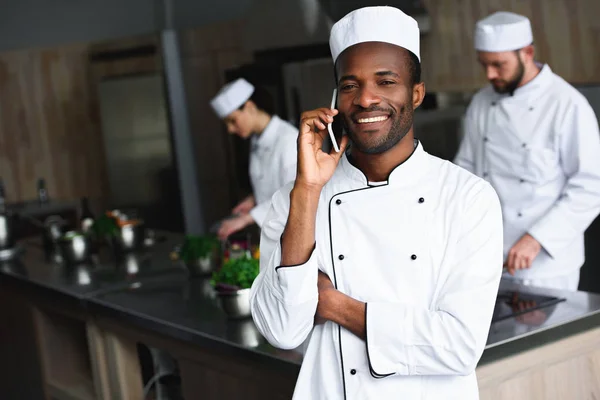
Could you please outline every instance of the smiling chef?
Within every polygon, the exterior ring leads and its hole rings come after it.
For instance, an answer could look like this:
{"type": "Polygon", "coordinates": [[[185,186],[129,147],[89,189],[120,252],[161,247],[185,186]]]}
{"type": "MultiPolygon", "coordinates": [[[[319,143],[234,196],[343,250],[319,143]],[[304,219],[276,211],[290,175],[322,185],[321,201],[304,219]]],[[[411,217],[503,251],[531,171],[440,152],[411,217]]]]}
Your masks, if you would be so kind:
{"type": "Polygon", "coordinates": [[[504,257],[507,277],[527,285],[569,290],[578,290],[580,268],[584,262],[584,232],[600,212],[600,135],[596,117],[585,97],[551,70],[550,66],[535,63],[531,22],[524,16],[507,12],[497,12],[478,22],[475,29],[475,46],[479,60],[491,84],[481,90],[474,96],[465,116],[465,135],[454,162],[489,181],[495,189],[501,201],[504,221],[504,257]]]}
{"type": "Polygon", "coordinates": [[[426,93],[420,78],[419,29],[416,21],[394,7],[368,7],[351,12],[332,27],[330,43],[339,95],[337,110],[320,108],[302,114],[298,144],[298,172],[296,181],[276,192],[262,231],[260,273],[251,290],[251,311],[258,329],[275,347],[291,349],[299,346],[311,335],[294,393],[294,399],[478,399],[475,368],[486,343],[502,268],[502,221],[499,200],[490,184],[450,162],[429,155],[413,135],[413,114],[426,93]],[[341,139],[341,152],[321,152],[327,124],[337,115],[348,134],[341,139]]]}

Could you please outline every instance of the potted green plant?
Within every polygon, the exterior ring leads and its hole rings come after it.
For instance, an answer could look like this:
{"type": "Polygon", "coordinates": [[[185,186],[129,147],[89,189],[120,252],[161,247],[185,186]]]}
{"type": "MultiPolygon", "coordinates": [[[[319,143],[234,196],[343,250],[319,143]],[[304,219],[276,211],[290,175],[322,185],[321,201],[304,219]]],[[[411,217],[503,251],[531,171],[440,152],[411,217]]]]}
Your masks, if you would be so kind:
{"type": "Polygon", "coordinates": [[[217,251],[219,247],[219,241],[215,236],[209,235],[204,236],[192,235],[187,235],[179,251],[179,258],[184,261],[190,272],[194,275],[208,275],[213,272],[215,268],[217,251]]]}
{"type": "Polygon", "coordinates": [[[223,309],[231,318],[244,318],[250,316],[250,288],[253,282],[259,273],[259,260],[255,258],[246,256],[238,258],[231,259],[224,263],[220,269],[213,273],[211,283],[215,288],[223,309]]]}
{"type": "Polygon", "coordinates": [[[90,232],[98,241],[107,240],[118,236],[119,232],[119,228],[116,220],[113,218],[105,214],[103,214],[96,219],[95,219],[90,229],[90,232]]]}

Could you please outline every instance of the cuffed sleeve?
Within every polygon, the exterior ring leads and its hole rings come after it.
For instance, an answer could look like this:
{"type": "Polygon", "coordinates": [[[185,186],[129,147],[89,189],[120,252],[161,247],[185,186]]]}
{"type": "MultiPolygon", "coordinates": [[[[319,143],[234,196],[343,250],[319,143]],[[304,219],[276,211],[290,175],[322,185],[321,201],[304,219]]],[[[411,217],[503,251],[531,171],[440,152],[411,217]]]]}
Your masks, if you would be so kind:
{"type": "Polygon", "coordinates": [[[376,302],[368,302],[365,310],[367,354],[371,373],[375,378],[383,378],[390,375],[467,375],[473,372],[485,347],[502,270],[502,219],[499,201],[491,186],[485,184],[472,201],[468,202],[461,223],[461,233],[452,252],[453,257],[444,264],[441,270],[441,288],[437,300],[431,308],[422,308],[407,304],[376,302]]]}
{"type": "Polygon", "coordinates": [[[260,272],[252,285],[251,294],[251,309],[253,319],[258,329],[273,346],[285,349],[292,349],[301,345],[310,333],[313,327],[318,298],[318,291],[317,287],[318,273],[317,253],[314,249],[306,263],[300,265],[286,266],[281,266],[281,248],[280,239],[286,224],[289,210],[289,194],[292,186],[290,183],[274,195],[271,207],[262,231],[260,249],[261,249],[260,272]]]}
{"type": "Polygon", "coordinates": [[[600,211],[600,134],[596,117],[591,107],[585,100],[581,100],[578,104],[573,106],[562,125],[560,156],[561,165],[566,176],[567,180],[562,194],[551,209],[530,228],[529,232],[551,256],[570,244],[578,236],[582,234],[598,215],[600,211]]]}
{"type": "Polygon", "coordinates": [[[269,211],[271,205],[271,201],[267,201],[256,205],[255,207],[251,209],[249,213],[258,226],[262,228],[266,217],[269,211]]]}

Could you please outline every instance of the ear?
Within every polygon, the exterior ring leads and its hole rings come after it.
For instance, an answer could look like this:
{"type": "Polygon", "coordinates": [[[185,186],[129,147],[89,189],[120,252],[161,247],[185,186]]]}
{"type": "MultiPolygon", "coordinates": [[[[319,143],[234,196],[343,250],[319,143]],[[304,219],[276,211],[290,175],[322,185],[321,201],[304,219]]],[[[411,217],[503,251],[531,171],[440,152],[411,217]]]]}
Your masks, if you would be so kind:
{"type": "Polygon", "coordinates": [[[525,47],[520,50],[521,57],[524,62],[533,61],[535,56],[535,49],[533,45],[533,44],[525,47]]]}
{"type": "Polygon", "coordinates": [[[413,109],[417,109],[422,103],[423,102],[426,91],[424,82],[420,82],[420,83],[414,85],[413,88],[412,98],[413,102],[413,109]]]}
{"type": "Polygon", "coordinates": [[[256,112],[257,108],[256,104],[251,100],[247,100],[244,106],[244,110],[248,111],[248,112],[252,113],[256,112]]]}

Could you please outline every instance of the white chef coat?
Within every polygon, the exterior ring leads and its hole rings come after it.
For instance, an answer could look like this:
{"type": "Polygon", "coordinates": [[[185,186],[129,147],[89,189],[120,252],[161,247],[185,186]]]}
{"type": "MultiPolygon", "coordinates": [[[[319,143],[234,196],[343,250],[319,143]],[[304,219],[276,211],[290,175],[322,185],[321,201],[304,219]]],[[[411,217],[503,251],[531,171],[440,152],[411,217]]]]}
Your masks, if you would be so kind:
{"type": "Polygon", "coordinates": [[[257,327],[272,345],[286,349],[296,348],[312,333],[297,382],[293,399],[375,399],[478,399],[478,389],[474,370],[483,350],[489,329],[502,269],[502,226],[500,206],[497,196],[489,184],[451,163],[426,154],[420,143],[410,158],[394,170],[385,185],[369,186],[364,174],[352,165],[344,155],[332,178],[322,190],[316,218],[316,245],[308,261],[303,265],[280,267],[281,254],[280,241],[288,216],[291,184],[277,192],[262,231],[260,272],[251,289],[251,311],[257,327]],[[333,322],[312,326],[318,300],[317,281],[318,269],[328,274],[339,291],[367,304],[365,316],[367,340],[363,340],[333,322]]]}
{"type": "Polygon", "coordinates": [[[591,107],[583,95],[561,78],[553,73],[548,65],[544,65],[539,73],[532,81],[516,90],[513,96],[497,94],[490,85],[478,92],[474,97],[466,113],[464,137],[454,162],[489,181],[497,192],[502,205],[504,228],[504,259],[513,245],[526,233],[531,234],[544,247],[529,269],[517,271],[515,278],[525,283],[530,279],[549,279],[573,274],[584,263],[584,232],[600,211],[600,136],[597,119],[591,107]]]}
{"type": "Polygon", "coordinates": [[[249,173],[256,205],[250,212],[253,219],[261,227],[269,209],[272,197],[275,192],[287,183],[295,180],[297,166],[297,147],[298,129],[286,121],[282,120],[277,116],[273,116],[264,131],[259,135],[252,136],[249,164],[249,173]]]}

